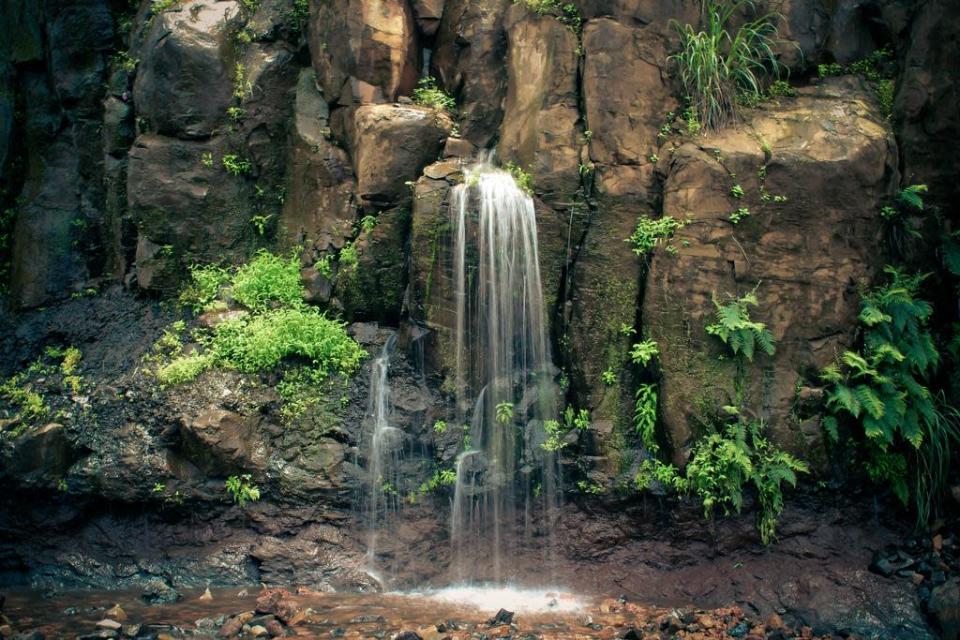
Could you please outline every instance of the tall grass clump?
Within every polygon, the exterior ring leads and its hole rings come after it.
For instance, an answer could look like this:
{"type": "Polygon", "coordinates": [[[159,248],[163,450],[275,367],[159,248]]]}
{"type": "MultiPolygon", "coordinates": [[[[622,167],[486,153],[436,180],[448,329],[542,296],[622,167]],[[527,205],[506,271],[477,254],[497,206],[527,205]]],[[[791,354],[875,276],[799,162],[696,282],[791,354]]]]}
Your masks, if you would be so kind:
{"type": "Polygon", "coordinates": [[[668,58],[677,65],[683,87],[700,122],[709,129],[718,130],[735,119],[738,95],[757,100],[763,95],[762,78],[768,74],[776,78],[788,70],[779,61],[775,52],[778,34],[777,24],[783,16],[775,12],[765,13],[747,22],[732,32],[731,20],[742,11],[756,12],[754,0],[704,0],[702,14],[703,29],[697,30],[693,25],[670,22],[681,38],[681,50],[668,58]]]}

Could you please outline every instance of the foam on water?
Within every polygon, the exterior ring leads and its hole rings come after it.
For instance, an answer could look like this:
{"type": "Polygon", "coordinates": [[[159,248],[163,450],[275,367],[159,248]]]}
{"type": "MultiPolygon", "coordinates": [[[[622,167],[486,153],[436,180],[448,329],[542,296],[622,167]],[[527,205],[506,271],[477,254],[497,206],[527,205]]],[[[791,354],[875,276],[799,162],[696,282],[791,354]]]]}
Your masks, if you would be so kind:
{"type": "Polygon", "coordinates": [[[406,592],[400,595],[430,599],[446,603],[451,603],[494,612],[502,608],[515,612],[530,613],[547,613],[551,612],[574,613],[585,609],[588,604],[584,598],[558,588],[524,588],[509,586],[457,585],[441,589],[418,592],[406,592]]]}

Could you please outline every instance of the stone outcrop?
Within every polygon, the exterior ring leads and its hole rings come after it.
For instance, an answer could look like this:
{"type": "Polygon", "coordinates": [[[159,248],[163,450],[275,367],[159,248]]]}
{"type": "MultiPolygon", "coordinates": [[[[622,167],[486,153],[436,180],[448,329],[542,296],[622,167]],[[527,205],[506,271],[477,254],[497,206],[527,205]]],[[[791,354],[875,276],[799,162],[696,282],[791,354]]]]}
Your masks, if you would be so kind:
{"type": "Polygon", "coordinates": [[[443,86],[457,98],[459,119],[463,136],[479,148],[486,148],[494,138],[503,117],[502,102],[506,94],[506,82],[505,61],[507,41],[503,26],[504,17],[511,3],[507,0],[476,2],[469,0],[446,0],[443,17],[436,38],[436,48],[433,65],[443,86]]]}
{"type": "Polygon", "coordinates": [[[225,112],[232,99],[235,69],[230,66],[227,59],[232,37],[241,24],[240,4],[232,1],[211,3],[200,0],[190,0],[153,16],[151,28],[139,52],[141,60],[134,87],[134,94],[138,113],[156,133],[187,138],[208,138],[217,125],[226,118],[225,112]]]}
{"type": "Polygon", "coordinates": [[[663,214],[687,223],[672,242],[675,254],[660,248],[651,256],[642,311],[644,330],[661,346],[661,413],[679,463],[699,421],[718,406],[732,403],[735,367],[730,359],[719,360],[724,348],[704,331],[714,314],[713,301],[755,290],[760,305],[751,312],[755,319],[766,323],[778,342],[774,358],[759,355],[748,368],[749,406],[768,423],[778,444],[813,459],[822,433],[803,433],[791,411],[804,376],[823,368],[853,341],[859,305],[857,287],[869,283],[884,259],[876,250],[881,238],[879,208],[897,180],[895,147],[888,128],[872,107],[869,96],[853,79],[834,82],[783,101],[779,108],[753,111],[743,125],[678,145],[668,141],[660,151],[664,179],[663,214]],[[735,225],[729,218],[739,207],[749,208],[749,217],[735,225]],[[762,194],[787,197],[785,203],[765,202],[762,194]],[[746,192],[741,200],[730,195],[734,183],[746,192]]]}
{"type": "Polygon", "coordinates": [[[402,105],[364,105],[353,111],[353,129],[348,133],[355,173],[357,177],[357,196],[366,203],[378,207],[387,207],[406,202],[409,197],[409,188],[406,183],[417,178],[424,166],[437,157],[452,128],[452,121],[445,113],[428,108],[402,105]]]}
{"type": "Polygon", "coordinates": [[[513,162],[532,174],[534,188],[547,203],[569,202],[579,185],[580,148],[582,138],[579,126],[577,75],[578,71],[577,36],[572,30],[551,16],[532,13],[521,4],[513,4],[508,11],[504,22],[508,37],[507,91],[498,150],[501,160],[513,162]]]}
{"type": "Polygon", "coordinates": [[[330,140],[329,108],[316,86],[312,69],[304,69],[300,73],[297,85],[293,118],[290,136],[286,194],[280,225],[282,237],[291,244],[298,245],[309,241],[317,250],[340,249],[350,236],[355,215],[354,206],[355,183],[349,155],[330,140]]]}
{"type": "Polygon", "coordinates": [[[413,11],[407,0],[335,0],[331,2],[314,3],[309,28],[311,57],[326,100],[332,104],[375,103],[392,102],[402,95],[409,95],[417,81],[419,52],[413,11]]]}

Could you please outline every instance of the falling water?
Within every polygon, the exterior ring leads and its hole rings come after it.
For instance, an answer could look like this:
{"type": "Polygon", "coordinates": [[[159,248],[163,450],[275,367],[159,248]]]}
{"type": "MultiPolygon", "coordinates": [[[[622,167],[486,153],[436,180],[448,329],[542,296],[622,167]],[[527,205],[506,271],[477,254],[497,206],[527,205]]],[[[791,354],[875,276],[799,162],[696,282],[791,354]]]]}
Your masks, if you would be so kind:
{"type": "Polygon", "coordinates": [[[369,528],[367,554],[368,569],[373,576],[382,581],[376,562],[378,532],[399,509],[398,495],[400,456],[403,445],[403,432],[389,424],[390,404],[390,387],[388,377],[390,361],[396,342],[396,333],[392,333],[386,341],[380,354],[372,363],[370,381],[370,403],[367,416],[372,422],[367,452],[366,511],[369,528]]]}
{"type": "Polygon", "coordinates": [[[538,446],[544,441],[543,420],[555,416],[555,397],[538,258],[536,217],[532,198],[518,187],[511,174],[494,168],[487,159],[465,171],[465,181],[453,190],[451,204],[456,312],[454,365],[459,422],[469,424],[470,446],[459,456],[451,528],[454,571],[460,579],[505,580],[504,562],[514,556],[516,541],[515,529],[522,528],[524,540],[531,538],[531,508],[543,508],[548,517],[542,519],[547,530],[557,501],[557,476],[553,456],[538,446]],[[523,505],[523,519],[518,521],[517,504],[523,505]]]}

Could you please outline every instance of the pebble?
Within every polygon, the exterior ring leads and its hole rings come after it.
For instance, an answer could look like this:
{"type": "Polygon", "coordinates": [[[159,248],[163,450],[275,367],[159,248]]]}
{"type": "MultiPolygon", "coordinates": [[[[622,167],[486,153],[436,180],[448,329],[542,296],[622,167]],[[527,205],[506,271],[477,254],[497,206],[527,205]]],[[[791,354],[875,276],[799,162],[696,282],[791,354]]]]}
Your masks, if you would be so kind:
{"type": "Polygon", "coordinates": [[[263,626],[259,625],[255,625],[250,628],[249,631],[253,636],[257,637],[261,636],[268,635],[267,629],[263,626]]]}
{"type": "Polygon", "coordinates": [[[120,622],[126,621],[128,617],[125,611],[121,608],[119,604],[115,604],[112,608],[108,609],[105,613],[105,615],[111,618],[120,622]]]}
{"type": "Polygon", "coordinates": [[[100,628],[114,631],[118,631],[123,627],[120,623],[115,620],[111,619],[104,619],[96,623],[96,627],[100,628]]]}

